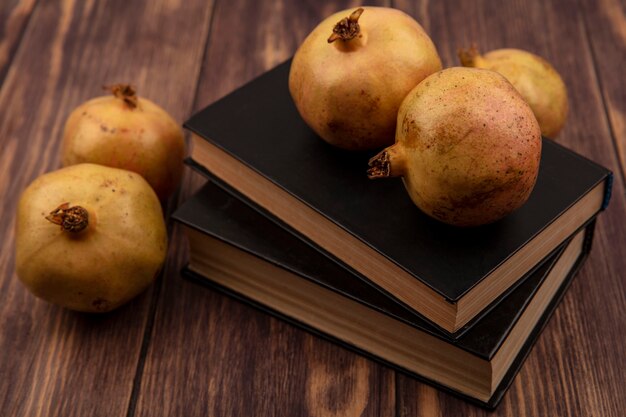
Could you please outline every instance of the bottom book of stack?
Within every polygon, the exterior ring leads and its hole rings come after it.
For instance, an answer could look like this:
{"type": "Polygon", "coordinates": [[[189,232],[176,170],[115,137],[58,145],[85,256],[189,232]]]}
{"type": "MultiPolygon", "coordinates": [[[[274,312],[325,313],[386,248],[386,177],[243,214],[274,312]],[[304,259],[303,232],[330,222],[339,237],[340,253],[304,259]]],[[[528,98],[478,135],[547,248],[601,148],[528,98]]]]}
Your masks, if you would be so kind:
{"type": "Polygon", "coordinates": [[[267,312],[408,374],[488,408],[495,407],[511,383],[536,339],[590,250],[594,221],[576,233],[545,259],[505,298],[484,315],[459,338],[453,340],[420,316],[395,302],[347,270],[212,183],[208,183],[176,211],[174,218],[185,226],[190,246],[190,261],[183,275],[215,288],[267,312]]]}

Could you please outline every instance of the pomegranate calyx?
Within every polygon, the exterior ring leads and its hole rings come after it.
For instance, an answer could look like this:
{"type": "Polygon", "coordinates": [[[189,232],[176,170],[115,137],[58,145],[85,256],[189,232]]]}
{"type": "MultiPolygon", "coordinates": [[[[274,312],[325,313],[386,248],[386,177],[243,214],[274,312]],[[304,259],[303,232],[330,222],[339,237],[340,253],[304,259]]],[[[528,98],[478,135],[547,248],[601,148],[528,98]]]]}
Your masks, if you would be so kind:
{"type": "Polygon", "coordinates": [[[397,143],[391,146],[386,148],[368,161],[369,168],[367,174],[369,179],[386,178],[403,176],[405,172],[405,167],[406,163],[403,149],[397,143]]]}
{"type": "Polygon", "coordinates": [[[136,108],[138,103],[138,98],[135,90],[131,85],[127,84],[115,84],[110,86],[102,86],[105,90],[110,92],[117,98],[121,99],[132,109],[136,108]]]}
{"type": "Polygon", "coordinates": [[[369,160],[367,174],[369,179],[384,178],[389,177],[390,170],[389,156],[385,149],[378,154],[369,160]]]}
{"type": "Polygon", "coordinates": [[[457,52],[459,58],[462,66],[467,67],[477,67],[477,61],[481,59],[479,51],[476,44],[472,44],[469,48],[459,48],[457,52]]]}
{"type": "Polygon", "coordinates": [[[338,22],[333,28],[333,32],[328,39],[328,43],[331,43],[337,40],[348,41],[356,37],[360,32],[360,27],[358,21],[361,15],[365,10],[362,8],[358,8],[347,17],[338,22]]]}
{"type": "Polygon", "coordinates": [[[70,207],[70,204],[67,202],[62,204],[54,210],[49,213],[50,214],[44,218],[49,221],[55,224],[60,225],[62,230],[67,232],[78,233],[85,229],[89,223],[89,214],[87,210],[80,206],[74,206],[70,207]]]}

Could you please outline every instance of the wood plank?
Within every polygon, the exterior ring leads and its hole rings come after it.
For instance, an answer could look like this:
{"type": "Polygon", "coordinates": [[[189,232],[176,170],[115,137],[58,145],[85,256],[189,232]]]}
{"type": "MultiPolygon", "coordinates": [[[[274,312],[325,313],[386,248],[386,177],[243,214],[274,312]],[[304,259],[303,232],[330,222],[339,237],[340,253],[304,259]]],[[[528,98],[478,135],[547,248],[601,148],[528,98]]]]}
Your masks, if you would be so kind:
{"type": "Polygon", "coordinates": [[[174,1],[129,2],[122,0],[105,2],[68,0],[61,2],[40,2],[6,77],[0,96],[0,136],[2,143],[0,158],[0,231],[5,245],[0,253],[0,371],[0,414],[8,416],[70,415],[83,416],[122,416],[127,414],[146,325],[151,313],[152,289],[116,312],[101,316],[73,313],[37,300],[18,282],[14,272],[14,215],[19,194],[30,181],[44,172],[56,168],[63,123],[72,108],[88,98],[103,94],[100,85],[123,81],[135,84],[140,93],[164,106],[179,121],[190,112],[210,18],[210,5],[203,1],[174,1]]]}
{"type": "MultiPolygon", "coordinates": [[[[390,416],[395,413],[395,373],[390,370],[218,293],[183,280],[177,274],[188,258],[182,250],[168,266],[157,310],[155,327],[145,364],[143,380],[136,408],[136,416],[150,416],[158,413],[168,415],[297,415],[340,416],[345,415],[390,416]]],[[[355,6],[327,1],[313,6],[283,1],[250,3],[243,0],[231,0],[217,2],[206,56],[198,89],[197,109],[201,108],[289,57],[295,50],[298,44],[322,17],[342,8],[355,6]],[[245,30],[234,37],[231,24],[236,21],[245,30]]],[[[196,174],[188,173],[182,200],[205,181],[196,174]]],[[[183,248],[185,240],[178,229],[173,245],[183,248]]]]}
{"type": "MultiPolygon", "coordinates": [[[[146,360],[142,384],[135,415],[140,416],[153,416],[157,410],[165,415],[302,415],[339,416],[343,415],[390,416],[394,414],[394,373],[385,368],[375,365],[363,358],[217,292],[177,278],[171,273],[164,285],[151,344],[146,360]]],[[[184,246],[185,239],[178,235],[177,245],[184,246]]],[[[181,254],[181,265],[186,255],[181,254]]]]}
{"type": "Polygon", "coordinates": [[[0,4],[0,88],[2,84],[7,70],[18,47],[27,24],[37,2],[36,0],[3,0],[0,4]]]}
{"type": "Polygon", "coordinates": [[[626,87],[624,73],[624,65],[626,65],[626,3],[622,0],[604,0],[598,1],[582,0],[581,3],[586,29],[589,39],[597,73],[598,83],[601,89],[606,110],[614,141],[619,152],[623,177],[626,172],[626,87]]]}
{"type": "MultiPolygon", "coordinates": [[[[626,366],[626,355],[621,341],[626,330],[626,318],[622,312],[626,302],[626,293],[622,272],[626,267],[626,226],[622,219],[626,208],[621,176],[616,175],[611,207],[599,218],[592,254],[540,338],[510,390],[495,413],[490,413],[399,375],[397,386],[400,415],[528,416],[541,415],[619,415],[626,407],[626,398],[623,394],[623,370],[626,366]]],[[[603,106],[581,11],[573,4],[556,1],[532,1],[510,0],[496,3],[480,0],[449,2],[421,2],[415,5],[408,1],[400,0],[393,4],[416,16],[426,13],[431,35],[447,66],[458,65],[455,49],[477,42],[484,51],[505,47],[515,47],[528,50],[547,58],[563,76],[570,93],[570,116],[558,139],[561,143],[619,173],[619,166],[603,106]]],[[[619,53],[604,57],[610,62],[606,65],[619,67],[619,53]]]]}

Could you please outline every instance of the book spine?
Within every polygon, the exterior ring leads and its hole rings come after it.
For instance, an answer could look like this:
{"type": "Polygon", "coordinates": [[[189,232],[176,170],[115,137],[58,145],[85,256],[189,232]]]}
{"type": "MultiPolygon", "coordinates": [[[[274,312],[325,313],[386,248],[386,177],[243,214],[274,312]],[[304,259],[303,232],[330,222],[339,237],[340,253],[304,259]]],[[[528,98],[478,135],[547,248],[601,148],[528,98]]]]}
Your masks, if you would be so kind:
{"type": "Polygon", "coordinates": [[[605,210],[607,208],[611,198],[612,193],[612,189],[614,177],[612,172],[609,172],[606,181],[604,197],[603,202],[601,208],[601,210],[605,210]]]}

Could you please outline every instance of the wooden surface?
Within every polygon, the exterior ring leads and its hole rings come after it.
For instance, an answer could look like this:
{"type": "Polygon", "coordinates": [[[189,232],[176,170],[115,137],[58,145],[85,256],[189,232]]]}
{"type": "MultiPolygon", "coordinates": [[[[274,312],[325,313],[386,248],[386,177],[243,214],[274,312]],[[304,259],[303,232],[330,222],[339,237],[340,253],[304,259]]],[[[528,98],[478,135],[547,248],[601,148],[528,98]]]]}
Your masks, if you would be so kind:
{"type": "MultiPolygon", "coordinates": [[[[14,213],[19,194],[34,177],[58,167],[62,124],[72,108],[88,98],[101,94],[100,85],[126,80],[137,86],[140,93],[162,105],[179,121],[290,56],[315,23],[333,11],[358,4],[344,1],[319,2],[220,0],[97,1],[93,0],[9,0],[0,2],[0,208],[0,233],[3,245],[0,255],[0,416],[310,415],[315,416],[477,416],[489,413],[216,293],[181,279],[178,272],[186,260],[187,246],[179,228],[171,224],[170,254],[164,273],[148,291],[114,313],[98,316],[72,313],[33,298],[18,281],[14,271],[14,213]]],[[[503,47],[522,47],[548,58],[563,76],[570,92],[571,114],[559,142],[612,169],[616,173],[611,207],[600,217],[593,252],[535,346],[494,416],[623,416],[626,409],[626,283],[626,239],[624,171],[626,164],[626,137],[624,71],[626,44],[625,3],[619,0],[419,1],[379,2],[399,8],[416,17],[430,33],[447,67],[456,64],[455,49],[476,42],[485,50],[503,47]]],[[[181,191],[169,209],[190,196],[203,180],[187,172],[181,191]]]]}

